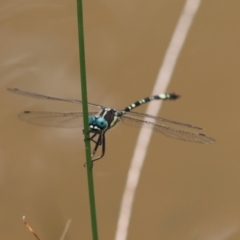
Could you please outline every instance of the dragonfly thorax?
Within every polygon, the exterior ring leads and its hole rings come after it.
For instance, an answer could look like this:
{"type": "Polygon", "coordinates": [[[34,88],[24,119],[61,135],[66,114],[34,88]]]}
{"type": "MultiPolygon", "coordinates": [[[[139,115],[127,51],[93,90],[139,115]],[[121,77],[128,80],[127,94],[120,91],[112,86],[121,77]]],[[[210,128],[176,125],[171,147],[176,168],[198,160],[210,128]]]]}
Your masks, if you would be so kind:
{"type": "Polygon", "coordinates": [[[108,125],[108,129],[109,129],[116,125],[117,121],[118,122],[120,118],[120,112],[114,109],[106,108],[104,108],[99,115],[100,116],[102,117],[107,121],[108,125]]]}

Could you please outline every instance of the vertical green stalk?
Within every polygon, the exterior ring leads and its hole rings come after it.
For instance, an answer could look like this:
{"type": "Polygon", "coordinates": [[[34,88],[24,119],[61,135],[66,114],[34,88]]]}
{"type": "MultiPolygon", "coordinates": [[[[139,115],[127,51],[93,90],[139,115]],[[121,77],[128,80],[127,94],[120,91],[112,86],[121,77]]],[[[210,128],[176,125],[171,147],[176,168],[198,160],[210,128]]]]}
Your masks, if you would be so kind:
{"type": "Polygon", "coordinates": [[[97,225],[96,212],[95,205],[94,190],[93,173],[91,157],[91,147],[89,137],[88,113],[87,96],[86,72],[85,62],[84,41],[83,18],[82,0],[77,0],[77,7],[78,23],[79,45],[80,68],[81,81],[82,101],[83,112],[84,128],[85,147],[86,161],[86,165],[88,180],[89,199],[90,203],[91,222],[92,228],[92,238],[93,240],[97,240],[98,238],[97,225]]]}

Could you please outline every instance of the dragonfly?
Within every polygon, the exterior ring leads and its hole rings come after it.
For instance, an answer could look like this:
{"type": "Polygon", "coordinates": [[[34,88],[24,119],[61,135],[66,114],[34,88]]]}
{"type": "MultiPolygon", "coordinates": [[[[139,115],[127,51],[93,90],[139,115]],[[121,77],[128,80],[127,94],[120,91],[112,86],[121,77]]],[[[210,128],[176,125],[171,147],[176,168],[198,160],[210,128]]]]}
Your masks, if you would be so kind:
{"type": "MultiPolygon", "coordinates": [[[[90,140],[94,145],[92,153],[92,162],[101,159],[105,154],[106,145],[105,136],[107,131],[115,126],[120,121],[127,125],[137,127],[147,127],[168,137],[186,141],[204,144],[211,144],[215,142],[214,139],[200,132],[203,128],[193,125],[150,115],[134,112],[132,110],[142,105],[155,100],[174,100],[180,97],[179,95],[172,93],[170,94],[164,93],[141,99],[127,106],[124,110],[120,110],[109,108],[93,103],[88,103],[88,105],[97,109],[97,111],[89,111],[89,122],[90,140]],[[97,151],[100,145],[101,146],[100,155],[94,158],[94,156],[97,151]]],[[[19,114],[20,119],[29,123],[43,126],[58,127],[65,127],[70,128],[77,127],[81,127],[82,123],[81,119],[83,116],[83,112],[62,112],[40,111],[25,111],[19,114]]],[[[18,89],[19,88],[8,88],[9,91],[21,95],[34,98],[59,101],[68,102],[78,104],[82,104],[83,101],[72,99],[56,97],[18,89]]]]}

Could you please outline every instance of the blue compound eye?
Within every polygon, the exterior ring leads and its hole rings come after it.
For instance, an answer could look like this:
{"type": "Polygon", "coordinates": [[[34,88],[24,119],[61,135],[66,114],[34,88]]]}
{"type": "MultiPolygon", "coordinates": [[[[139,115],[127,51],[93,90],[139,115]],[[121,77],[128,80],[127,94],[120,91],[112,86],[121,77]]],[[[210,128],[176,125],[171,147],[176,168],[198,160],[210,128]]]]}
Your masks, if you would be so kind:
{"type": "Polygon", "coordinates": [[[96,117],[94,116],[89,116],[89,125],[93,124],[96,119],[96,117]]]}
{"type": "Polygon", "coordinates": [[[107,122],[104,118],[100,117],[97,119],[96,118],[96,123],[97,127],[101,128],[99,129],[104,129],[108,127],[108,123],[107,122]]]}

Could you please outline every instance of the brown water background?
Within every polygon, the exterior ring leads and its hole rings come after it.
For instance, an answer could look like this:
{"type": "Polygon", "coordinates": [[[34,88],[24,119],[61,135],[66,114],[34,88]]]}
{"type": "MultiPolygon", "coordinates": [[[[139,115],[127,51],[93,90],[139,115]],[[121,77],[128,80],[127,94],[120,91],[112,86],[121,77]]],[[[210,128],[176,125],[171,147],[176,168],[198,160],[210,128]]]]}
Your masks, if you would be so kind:
{"type": "MultiPolygon", "coordinates": [[[[181,97],[178,101],[164,103],[160,115],[166,118],[194,124],[205,128],[206,133],[217,140],[216,144],[207,146],[174,140],[155,133],[153,135],[134,203],[128,239],[144,239],[184,240],[188,239],[215,240],[240,240],[240,149],[239,145],[240,121],[240,79],[240,13],[240,2],[236,0],[203,0],[194,21],[175,69],[168,92],[180,93],[181,97]]],[[[8,240],[17,239],[30,240],[34,238],[23,225],[21,218],[24,214],[42,240],[59,239],[67,220],[73,219],[65,240],[91,239],[88,197],[82,133],[82,129],[67,129],[47,128],[31,125],[19,120],[16,115],[23,110],[67,111],[80,110],[80,106],[32,99],[11,94],[5,88],[14,87],[56,96],[80,99],[76,5],[76,1],[45,1],[14,0],[0,2],[0,80],[1,131],[0,138],[0,239],[8,240]]],[[[181,0],[125,1],[91,1],[84,1],[85,35],[89,101],[106,106],[120,109],[140,98],[147,96],[151,93],[157,74],[173,32],[185,2],[181,0]]],[[[107,135],[107,152],[105,157],[94,166],[94,173],[99,234],[99,239],[114,239],[120,204],[128,169],[139,130],[120,124],[107,135]]],[[[137,110],[144,112],[144,106],[137,110]]]]}

